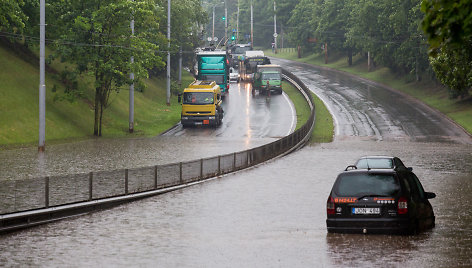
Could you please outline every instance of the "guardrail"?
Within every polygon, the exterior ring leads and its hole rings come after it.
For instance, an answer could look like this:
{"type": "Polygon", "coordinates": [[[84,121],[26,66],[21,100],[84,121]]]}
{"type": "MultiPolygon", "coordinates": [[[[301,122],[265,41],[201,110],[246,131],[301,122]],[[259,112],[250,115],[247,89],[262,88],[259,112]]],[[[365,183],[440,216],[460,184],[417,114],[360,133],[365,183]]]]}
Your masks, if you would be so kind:
{"type": "Polygon", "coordinates": [[[48,177],[14,181],[0,181],[0,233],[29,227],[108,207],[121,203],[162,193],[189,186],[217,176],[226,174],[257,165],[266,161],[289,153],[303,146],[310,138],[315,122],[315,113],[314,104],[310,91],[297,77],[283,69],[283,78],[298,88],[304,95],[311,107],[311,115],[305,124],[291,134],[274,142],[249,150],[190,161],[130,169],[123,169],[48,177]]]}

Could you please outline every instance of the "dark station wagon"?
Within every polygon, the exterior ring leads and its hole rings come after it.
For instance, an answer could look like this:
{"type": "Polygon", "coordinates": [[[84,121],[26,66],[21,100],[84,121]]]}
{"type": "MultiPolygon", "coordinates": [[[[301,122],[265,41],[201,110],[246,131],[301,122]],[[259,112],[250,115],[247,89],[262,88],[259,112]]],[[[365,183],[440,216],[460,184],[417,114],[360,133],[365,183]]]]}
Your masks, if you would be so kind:
{"type": "Polygon", "coordinates": [[[377,168],[358,168],[354,166],[350,166],[343,172],[338,175],[327,201],[327,232],[368,233],[413,234],[435,227],[435,218],[433,209],[428,199],[436,197],[435,193],[425,192],[417,176],[411,170],[403,165],[377,168]]]}

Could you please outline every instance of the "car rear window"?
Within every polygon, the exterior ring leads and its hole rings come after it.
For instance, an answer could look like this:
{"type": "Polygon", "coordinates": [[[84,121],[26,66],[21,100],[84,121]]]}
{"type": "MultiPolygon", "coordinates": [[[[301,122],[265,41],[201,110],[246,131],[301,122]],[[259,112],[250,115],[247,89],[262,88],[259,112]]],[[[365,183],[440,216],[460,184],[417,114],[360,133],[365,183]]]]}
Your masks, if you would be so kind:
{"type": "Polygon", "coordinates": [[[394,167],[392,159],[384,158],[374,159],[370,158],[372,159],[361,159],[356,163],[357,168],[361,169],[365,169],[369,168],[374,169],[390,169],[394,167]]]}
{"type": "Polygon", "coordinates": [[[354,197],[359,197],[367,195],[388,196],[396,196],[400,189],[400,186],[397,179],[395,178],[393,174],[383,174],[365,173],[361,174],[358,173],[354,174],[341,174],[338,178],[334,191],[337,196],[354,197]]]}

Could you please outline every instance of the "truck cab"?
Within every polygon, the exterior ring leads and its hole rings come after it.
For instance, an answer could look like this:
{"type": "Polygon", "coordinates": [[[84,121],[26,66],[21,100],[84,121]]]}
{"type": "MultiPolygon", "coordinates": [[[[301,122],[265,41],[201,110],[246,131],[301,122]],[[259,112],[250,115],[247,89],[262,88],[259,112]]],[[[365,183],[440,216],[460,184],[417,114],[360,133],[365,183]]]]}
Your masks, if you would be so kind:
{"type": "Polygon", "coordinates": [[[183,127],[203,125],[204,126],[210,126],[215,127],[221,125],[224,113],[222,106],[221,108],[222,100],[221,89],[215,81],[206,81],[196,80],[184,89],[182,96],[179,99],[182,103],[181,123],[183,127]]]}
{"type": "Polygon", "coordinates": [[[282,80],[281,67],[278,65],[258,65],[256,73],[254,74],[253,85],[252,83],[253,89],[258,89],[260,93],[265,93],[272,92],[282,94],[282,80]]]}
{"type": "Polygon", "coordinates": [[[221,90],[221,94],[223,97],[228,93],[229,89],[229,63],[228,54],[224,51],[205,51],[197,53],[197,67],[198,71],[196,77],[197,80],[208,81],[215,81],[219,85],[221,90]]]}
{"type": "Polygon", "coordinates": [[[246,55],[244,60],[245,61],[241,63],[240,72],[241,78],[246,81],[250,81],[252,82],[254,77],[253,77],[255,72],[258,65],[270,64],[271,63],[269,58],[265,56],[263,51],[246,51],[246,55]]]}

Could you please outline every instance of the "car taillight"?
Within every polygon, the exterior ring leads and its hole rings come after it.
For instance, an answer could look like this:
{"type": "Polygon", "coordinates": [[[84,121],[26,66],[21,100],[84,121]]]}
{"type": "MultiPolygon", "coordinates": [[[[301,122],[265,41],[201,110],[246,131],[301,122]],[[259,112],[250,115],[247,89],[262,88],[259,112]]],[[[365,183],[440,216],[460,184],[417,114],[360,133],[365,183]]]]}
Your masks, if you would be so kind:
{"type": "Polygon", "coordinates": [[[406,198],[404,197],[400,197],[398,200],[398,214],[407,214],[408,212],[408,203],[406,198]]]}
{"type": "Polygon", "coordinates": [[[228,83],[226,87],[229,91],[229,87],[230,87],[228,83]]]}
{"type": "Polygon", "coordinates": [[[335,205],[334,200],[330,195],[327,201],[327,213],[328,215],[333,214],[335,214],[335,205]]]}

